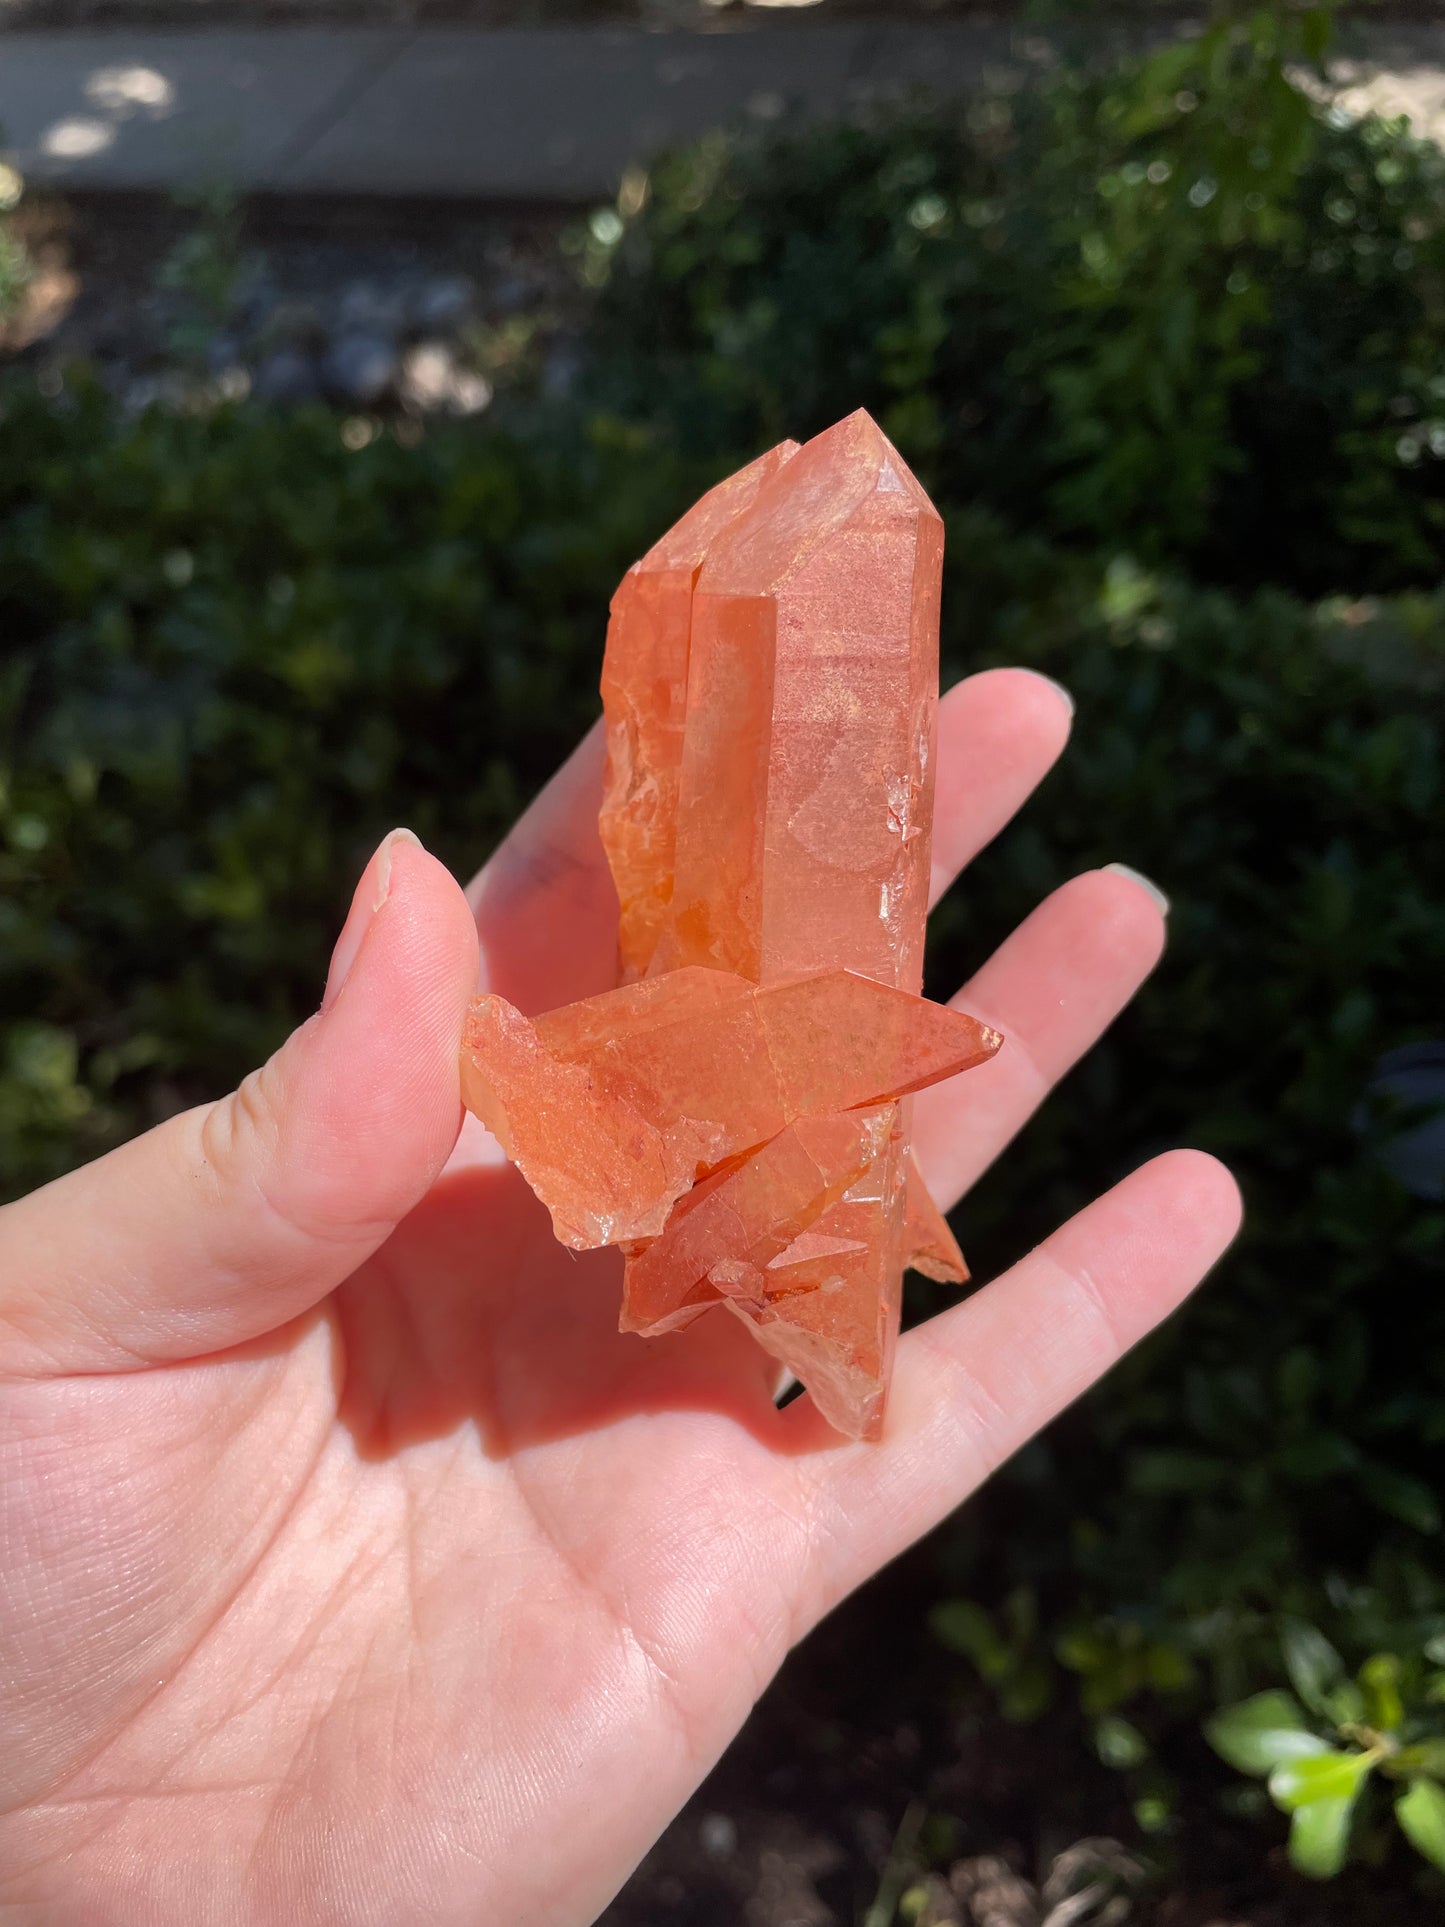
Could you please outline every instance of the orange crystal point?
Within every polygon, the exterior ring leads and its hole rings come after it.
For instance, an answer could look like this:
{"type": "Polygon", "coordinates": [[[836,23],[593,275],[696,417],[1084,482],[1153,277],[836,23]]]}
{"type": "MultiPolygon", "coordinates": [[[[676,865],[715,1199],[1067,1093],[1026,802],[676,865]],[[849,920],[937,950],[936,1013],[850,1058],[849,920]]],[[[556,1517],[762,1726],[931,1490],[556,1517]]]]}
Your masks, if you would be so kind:
{"type": "Polygon", "coordinates": [[[763,483],[750,507],[717,532],[700,570],[693,604],[685,735],[679,784],[675,879],[670,908],[650,969],[702,964],[765,978],[843,967],[915,991],[920,988],[929,874],[942,524],[897,453],[867,415],[860,412],[813,439],[763,483]]]}
{"type": "Polygon", "coordinates": [[[999,1047],[999,1036],[960,1012],[840,971],[758,987],[736,975],[693,967],[644,980],[529,1021],[498,995],[479,996],[470,1007],[463,1042],[463,1095],[551,1210],[558,1239],[577,1248],[656,1237],[671,1207],[705,1170],[774,1138],[797,1119],[886,1102],[982,1061],[999,1047]]]}
{"type": "Polygon", "coordinates": [[[682,759],[693,588],[708,548],[730,521],[753,503],[761,487],[797,450],[797,443],[786,441],[707,493],[625,576],[613,599],[601,683],[606,729],[607,759],[599,827],[620,901],[619,952],[625,976],[641,975],[650,961],[672,891],[678,776],[682,759]]]}
{"type": "Polygon", "coordinates": [[[910,1159],[906,1183],[905,1264],[936,1282],[963,1284],[970,1274],[962,1253],[945,1217],[939,1210],[915,1163],[910,1159]]]}
{"type": "MultiPolygon", "coordinates": [[[[751,1319],[758,1342],[803,1382],[827,1422],[851,1437],[874,1438],[880,1436],[901,1310],[907,1165],[906,1126],[897,1105],[889,1107],[890,1138],[881,1153],[837,1201],[772,1262],[769,1274],[786,1283],[787,1293],[751,1319]]],[[[732,1304],[738,1315],[749,1316],[748,1306],[732,1304]]]]}
{"type": "Polygon", "coordinates": [[[702,1182],[676,1206],[661,1237],[626,1260],[622,1328],[650,1336],[681,1327],[724,1297],[759,1314],[787,1291],[786,1279],[769,1271],[770,1264],[875,1160],[887,1135],[891,1107],[884,1106],[799,1119],[739,1165],[728,1166],[702,1182]]]}

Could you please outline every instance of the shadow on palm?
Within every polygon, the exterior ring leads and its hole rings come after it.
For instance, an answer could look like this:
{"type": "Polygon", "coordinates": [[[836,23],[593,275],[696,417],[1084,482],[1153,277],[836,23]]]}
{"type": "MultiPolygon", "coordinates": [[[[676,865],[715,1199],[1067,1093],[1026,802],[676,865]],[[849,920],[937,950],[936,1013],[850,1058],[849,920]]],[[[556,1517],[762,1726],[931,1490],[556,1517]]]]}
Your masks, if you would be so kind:
{"type": "Polygon", "coordinates": [[[533,1447],[604,1432],[633,1418],[684,1412],[726,1417],[775,1449],[798,1449],[780,1423],[771,1395],[778,1369],[737,1320],[717,1310],[682,1333],[651,1341],[617,1331],[622,1263],[618,1250],[575,1253],[555,1241],[547,1212],[511,1165],[456,1162],[380,1251],[340,1289],[335,1300],[345,1359],[339,1414],[366,1459],[383,1458],[472,1425],[487,1456],[500,1461],[533,1447]]]}

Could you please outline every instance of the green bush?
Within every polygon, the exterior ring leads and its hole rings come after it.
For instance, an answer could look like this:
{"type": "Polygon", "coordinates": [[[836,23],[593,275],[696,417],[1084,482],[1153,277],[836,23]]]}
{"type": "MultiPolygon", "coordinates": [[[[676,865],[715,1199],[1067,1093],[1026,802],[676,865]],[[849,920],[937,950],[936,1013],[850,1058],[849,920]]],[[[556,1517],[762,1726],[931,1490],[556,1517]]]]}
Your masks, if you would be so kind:
{"type": "Polygon", "coordinates": [[[688,491],[635,437],[550,423],[523,442],[504,433],[435,435],[409,450],[389,435],[349,448],[334,417],[223,413],[207,419],[152,412],[129,424],[84,385],[57,408],[13,384],[0,409],[0,845],[0,1185],[12,1194],[186,1100],[226,1087],[317,999],[328,949],[359,866],[391,821],[404,820],[463,873],[479,859],[591,718],[605,603],[618,575],[688,491]]]}
{"type": "Polygon", "coordinates": [[[1439,1668],[1445,1641],[1433,1640],[1418,1664],[1386,1652],[1373,1654],[1351,1679],[1334,1647],[1307,1623],[1286,1621],[1282,1654],[1294,1693],[1274,1687],[1220,1713],[1208,1723],[1210,1744],[1238,1772],[1266,1779],[1271,1800],[1291,1818],[1289,1853],[1299,1872],[1325,1879],[1339,1872],[1351,1849],[1388,1834],[1387,1810],[1409,1843],[1434,1867],[1445,1870],[1445,1676],[1439,1668]]]}
{"type": "Polygon", "coordinates": [[[1322,49],[1322,21],[1264,15],[1170,47],[1122,78],[1070,68],[1036,89],[981,98],[965,114],[908,115],[756,145],[709,141],[657,169],[641,213],[600,224],[587,269],[605,284],[594,334],[599,391],[698,447],[731,452],[820,427],[858,404],[869,406],[940,500],[984,503],[1012,525],[1080,546],[1104,544],[1232,586],[1283,584],[1307,594],[1399,587],[1435,575],[1445,528],[1445,156],[1393,124],[1334,124],[1287,80],[1283,60],[1322,49]]]}
{"type": "Polygon", "coordinates": [[[1040,1630],[997,1664],[1006,1698],[1042,1705],[1054,1665],[1078,1676],[1082,1710],[1097,1720],[1143,1697],[1179,1711],[1235,1699],[1272,1676],[1280,1611],[1323,1623],[1358,1662],[1382,1645],[1413,1653],[1445,1631],[1440,1501],[1445,1463],[1445,1207],[1406,1191],[1391,1173],[1390,1140],[1403,1121],[1370,1096],[1372,1069],[1386,1049],[1440,1033],[1439,985],[1445,981],[1445,839],[1441,839],[1445,594],[1304,604],[1275,589],[1245,599],[1149,576],[1133,564],[1060,570],[1043,545],[1010,544],[987,518],[963,514],[950,524],[948,644],[953,663],[1022,660],[1065,679],[1080,703],[1072,749],[1018,829],[971,870],[965,901],[944,907],[934,939],[933,987],[941,993],[1049,887],[1087,865],[1125,859],[1157,879],[1172,897],[1169,957],[1136,1005],[961,1209],[959,1235],[984,1277],[1148,1153],[1187,1141],[1221,1154],[1241,1177],[1249,1216],[1240,1244],[1193,1306],[1078,1410],[1020,1456],[951,1530],[944,1557],[955,1588],[989,1602],[1010,1588],[1031,1597],[1040,1630]]]}
{"type": "Polygon", "coordinates": [[[930,987],[945,992],[1051,887],[1084,866],[1126,860],[1172,895],[1170,955],[1145,994],[961,1210],[959,1232],[984,1277],[1153,1150],[1188,1140],[1225,1156],[1247,1192],[1246,1235],[1195,1306],[1002,1475],[939,1541],[940,1635],[975,1659],[1021,1716],[1073,1676],[1099,1752],[1139,1778],[1141,1817],[1157,1825],[1196,1714],[1274,1683],[1281,1611],[1324,1629],[1354,1665],[1385,1649],[1412,1659],[1445,1635],[1440,1503],[1445,1444],[1445,1203],[1405,1189],[1392,1147],[1407,1124],[1372,1081],[1383,1052],[1441,1033],[1445,897],[1441,739],[1445,710],[1445,593],[1440,587],[1445,371],[1441,162],[1394,127],[1333,125],[1288,88],[1268,21],[1243,40],[1225,29],[1119,79],[1064,77],[1033,96],[863,130],[826,128],[767,151],[710,144],[659,169],[640,217],[595,223],[584,265],[602,289],[584,402],[543,419],[430,430],[418,446],[319,414],[121,417],[82,381],[51,405],[14,380],[0,409],[0,1184],[13,1193],[238,1075],[315,1003],[350,881],[381,831],[402,819],[465,873],[593,713],[606,599],[625,565],[710,476],[784,431],[807,432],[862,402],[877,411],[927,478],[948,521],[945,674],[1012,660],[1058,675],[1080,705],[1070,756],[936,922],[930,987]]]}
{"type": "Polygon", "coordinates": [[[6,324],[13,314],[30,278],[30,262],[25,248],[13,232],[7,217],[19,203],[23,190],[23,182],[18,171],[0,159],[0,341],[6,324]]]}

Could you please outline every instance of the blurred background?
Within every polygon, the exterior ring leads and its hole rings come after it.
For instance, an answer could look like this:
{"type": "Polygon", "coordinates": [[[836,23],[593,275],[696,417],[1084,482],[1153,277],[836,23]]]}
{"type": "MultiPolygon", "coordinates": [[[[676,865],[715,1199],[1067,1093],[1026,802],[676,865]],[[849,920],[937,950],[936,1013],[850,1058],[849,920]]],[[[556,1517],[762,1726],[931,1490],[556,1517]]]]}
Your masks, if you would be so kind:
{"type": "Polygon", "coordinates": [[[944,995],[1050,887],[1084,866],[1126,860],[1171,895],[1171,951],[1138,1003],[955,1216],[977,1276],[986,1278],[1147,1154],[1186,1141],[1228,1159],[1247,1194],[1246,1234],[1200,1299],[935,1536],[832,1619],[790,1663],[738,1744],[606,1916],[609,1926],[1414,1927],[1445,1901],[1445,797],[1445,30],[1432,9],[925,4],[829,0],[436,0],[0,0],[0,1108],[0,1191],[13,1196],[238,1078],[315,1005],[354,876],[384,829],[405,821],[465,877],[594,715],[607,598],[624,568],[708,482],[770,443],[869,407],[947,518],[944,675],[1022,661],[1066,682],[1079,706],[1068,758],[935,920],[930,989],[944,995]]]}

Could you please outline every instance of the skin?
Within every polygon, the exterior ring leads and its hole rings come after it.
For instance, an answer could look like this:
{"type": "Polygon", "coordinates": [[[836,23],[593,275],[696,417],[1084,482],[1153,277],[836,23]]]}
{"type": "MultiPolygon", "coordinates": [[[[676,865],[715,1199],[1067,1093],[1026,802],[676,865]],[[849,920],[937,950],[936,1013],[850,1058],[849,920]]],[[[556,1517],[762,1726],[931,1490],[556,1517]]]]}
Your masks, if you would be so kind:
{"type": "MultiPolygon", "coordinates": [[[[941,1518],[1193,1289],[1236,1232],[1238,1193],[1213,1159],[1179,1150],[1146,1164],[985,1289],[903,1339],[883,1443],[842,1442],[803,1399],[776,1410],[774,1365],[723,1313],[659,1342],[617,1334],[618,1254],[574,1255],[554,1243],[545,1213],[459,1106],[456,1056],[463,1009],[479,980],[535,1012],[609,984],[617,914],[595,832],[602,749],[594,731],[466,893],[414,840],[394,833],[368,865],[337,946],[323,1007],[233,1096],[178,1118],[0,1213],[0,1921],[82,1927],[519,1922],[545,1927],[591,1921],[722,1752],[791,1646],[851,1590],[941,1518]]],[[[1096,871],[1046,900],[959,994],[959,1004],[1006,1034],[998,1058],[917,1100],[919,1162],[941,1202],[952,1206],[1129,998],[1161,954],[1165,919],[1137,880],[1096,871]]],[[[993,671],[959,684],[941,706],[935,882],[940,893],[1023,802],[1065,744],[1069,708],[1054,686],[1024,671],[993,671]]]]}

